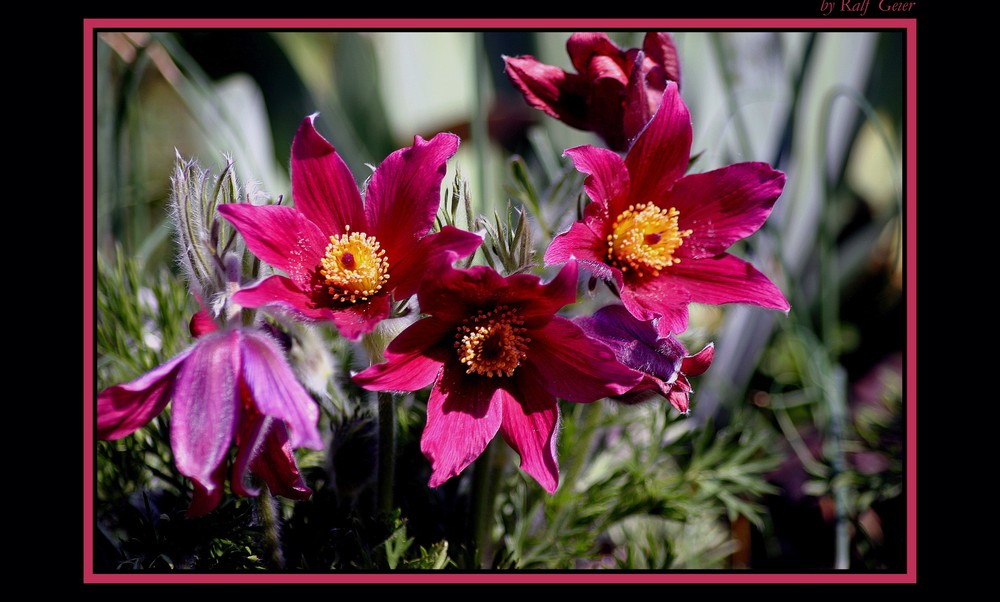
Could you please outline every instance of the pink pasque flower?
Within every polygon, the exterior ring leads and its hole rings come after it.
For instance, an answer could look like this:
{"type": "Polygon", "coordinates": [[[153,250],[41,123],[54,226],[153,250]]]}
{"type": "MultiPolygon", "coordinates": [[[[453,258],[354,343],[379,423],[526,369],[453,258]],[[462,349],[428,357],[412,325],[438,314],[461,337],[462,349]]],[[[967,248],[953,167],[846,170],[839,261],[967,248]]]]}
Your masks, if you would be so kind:
{"type": "Polygon", "coordinates": [[[625,151],[659,106],[667,81],[680,82],[680,65],[672,38],[667,33],[649,32],[645,35],[642,49],[621,50],[602,32],[579,32],[572,35],[567,42],[567,49],[577,73],[569,73],[557,67],[541,63],[532,56],[504,57],[508,77],[522,93],[528,103],[571,127],[596,133],[615,151],[625,151]]]}
{"type": "Polygon", "coordinates": [[[435,488],[459,473],[482,453],[497,433],[520,455],[522,468],[550,493],[557,489],[556,429],[559,419],[558,397],[574,402],[591,402],[610,395],[622,394],[637,383],[641,375],[618,362],[610,348],[587,337],[573,321],[554,315],[562,306],[576,302],[577,268],[571,262],[551,282],[542,285],[538,277],[522,273],[504,277],[485,265],[459,271],[446,262],[417,292],[421,310],[430,315],[409,326],[387,346],[385,363],[372,366],[354,377],[354,381],[367,389],[381,391],[415,391],[433,383],[427,409],[427,420],[420,447],[433,466],[429,485],[435,488]]]}
{"type": "Polygon", "coordinates": [[[599,278],[613,282],[626,308],[641,321],[662,317],[659,329],[679,334],[688,326],[688,303],[745,303],[786,311],[790,308],[785,296],[767,277],[746,262],[725,252],[733,243],[754,233],[766,220],[785,183],[785,174],[759,162],[739,163],[704,173],[684,175],[688,166],[692,136],[691,119],[674,83],[668,83],[659,109],[623,159],[615,152],[586,145],[565,150],[579,171],[588,174],[584,186],[592,202],[586,206],[584,219],[554,238],[543,257],[547,265],[577,259],[599,278]]]}
{"type": "Polygon", "coordinates": [[[695,355],[689,356],[685,347],[673,334],[660,335],[652,321],[638,321],[623,305],[610,305],[602,308],[591,316],[579,317],[574,320],[589,336],[604,343],[614,350],[618,360],[625,365],[643,373],[643,379],[627,392],[611,399],[630,405],[647,401],[659,394],[666,398],[681,413],[686,414],[690,411],[689,397],[692,390],[688,377],[701,375],[708,369],[714,356],[714,344],[710,343],[695,355]]]}
{"type": "Polygon", "coordinates": [[[447,225],[438,233],[428,235],[440,202],[440,185],[446,170],[446,161],[456,153],[460,141],[454,134],[440,133],[427,142],[417,135],[412,146],[392,152],[369,178],[364,202],[350,171],[335,150],[314,128],[314,115],[304,119],[293,141],[291,160],[292,191],[295,207],[224,204],[217,210],[236,227],[255,256],[287,274],[270,277],[233,295],[233,301],[247,307],[278,305],[309,321],[332,320],[342,335],[355,341],[389,315],[391,301],[404,299],[415,293],[426,266],[444,253],[454,251],[460,259],[474,253],[483,240],[477,235],[447,225]]]}
{"type": "Polygon", "coordinates": [[[232,491],[241,496],[258,496],[259,490],[245,483],[248,471],[260,477],[273,493],[292,499],[308,499],[313,492],[305,485],[295,461],[293,448],[323,449],[323,442],[317,427],[319,415],[318,406],[298,382],[277,342],[264,332],[250,328],[217,329],[203,316],[192,321],[192,331],[202,334],[193,345],[169,361],[133,381],[103,389],[97,399],[97,438],[112,441],[129,435],[161,413],[172,399],[170,443],[178,470],[193,480],[194,492],[187,516],[196,517],[210,512],[221,501],[230,445],[235,441],[238,448],[230,479],[232,491]]]}

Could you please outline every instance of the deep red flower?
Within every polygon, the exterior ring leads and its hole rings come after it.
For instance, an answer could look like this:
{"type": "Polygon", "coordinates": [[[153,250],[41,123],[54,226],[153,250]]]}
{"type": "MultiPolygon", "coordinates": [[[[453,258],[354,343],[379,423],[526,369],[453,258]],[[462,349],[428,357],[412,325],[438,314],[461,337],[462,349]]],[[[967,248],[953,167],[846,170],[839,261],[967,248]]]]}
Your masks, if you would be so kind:
{"type": "Polygon", "coordinates": [[[249,328],[216,329],[207,314],[198,314],[192,321],[192,331],[200,336],[194,344],[169,361],[133,381],[104,389],[97,396],[97,438],[112,441],[129,435],[161,413],[172,399],[171,444],[178,470],[193,480],[194,492],[187,516],[198,517],[214,509],[221,499],[227,469],[229,449],[234,440],[238,448],[230,480],[234,494],[255,497],[260,491],[245,483],[248,471],[260,477],[272,493],[292,499],[308,499],[312,493],[301,477],[292,448],[322,449],[323,443],[317,427],[319,411],[314,401],[298,382],[277,342],[260,330],[249,328]]]}
{"type": "Polygon", "coordinates": [[[433,383],[427,409],[427,420],[420,447],[433,466],[429,485],[435,488],[459,473],[482,453],[498,431],[521,458],[521,468],[550,493],[557,489],[556,427],[559,420],[558,397],[574,402],[589,402],[628,391],[642,376],[618,362],[610,348],[587,337],[573,321],[554,315],[562,306],[576,302],[577,268],[571,262],[547,285],[531,274],[519,274],[506,277],[483,265],[460,271],[445,263],[417,294],[421,310],[430,315],[409,326],[387,346],[385,363],[372,366],[354,377],[354,381],[370,390],[415,391],[433,383]]]}
{"type": "Polygon", "coordinates": [[[611,151],[586,145],[566,150],[578,170],[587,174],[585,189],[592,201],[585,209],[585,218],[554,238],[544,256],[547,265],[577,259],[599,278],[613,282],[628,310],[642,321],[662,316],[661,329],[679,334],[687,328],[689,302],[713,304],[745,303],[786,311],[790,308],[783,294],[768,278],[746,262],[725,252],[733,243],[754,233],[766,220],[785,183],[785,174],[759,162],[739,163],[704,173],[684,175],[688,166],[692,136],[691,119],[674,83],[668,83],[659,109],[624,158],[611,151]]]}
{"type": "Polygon", "coordinates": [[[683,344],[672,334],[661,335],[651,321],[638,321],[623,305],[610,305],[602,308],[591,316],[579,317],[574,320],[588,335],[604,343],[613,349],[619,362],[644,374],[642,380],[627,392],[611,399],[630,405],[647,401],[659,394],[666,398],[680,413],[687,414],[690,408],[689,398],[692,390],[688,377],[701,375],[708,369],[714,356],[714,345],[710,343],[697,353],[689,356],[683,344]]]}
{"type": "Polygon", "coordinates": [[[680,82],[680,66],[675,47],[669,33],[647,32],[641,49],[620,50],[603,32],[580,32],[572,35],[567,42],[567,49],[577,73],[569,73],[557,67],[541,63],[532,56],[504,57],[508,77],[522,93],[528,103],[574,128],[595,132],[615,151],[625,151],[656,110],[661,100],[667,81],[680,82]]]}
{"type": "Polygon", "coordinates": [[[343,336],[356,340],[389,315],[391,299],[401,300],[415,293],[427,265],[443,254],[454,251],[460,259],[473,253],[483,240],[477,235],[449,226],[428,236],[440,202],[440,185],[446,170],[446,161],[456,153],[460,141],[454,134],[440,133],[427,142],[417,135],[412,146],[392,152],[376,169],[368,182],[364,202],[350,171],[332,145],[315,131],[312,115],[303,121],[293,141],[291,161],[292,190],[295,207],[224,204],[217,210],[236,227],[255,256],[287,274],[266,279],[235,294],[232,300],[248,308],[277,304],[310,321],[331,320],[343,336]]]}

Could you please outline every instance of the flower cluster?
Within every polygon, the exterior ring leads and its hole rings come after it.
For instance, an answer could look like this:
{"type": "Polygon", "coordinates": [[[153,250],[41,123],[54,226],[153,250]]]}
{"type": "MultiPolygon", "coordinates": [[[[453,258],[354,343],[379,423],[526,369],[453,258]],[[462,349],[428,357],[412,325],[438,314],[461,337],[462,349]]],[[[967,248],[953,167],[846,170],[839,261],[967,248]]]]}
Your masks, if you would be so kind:
{"type": "Polygon", "coordinates": [[[204,514],[219,502],[231,444],[237,446],[230,482],[235,494],[256,495],[245,476],[251,471],[276,493],[299,500],[310,495],[296,466],[292,448],[322,448],[316,405],[295,378],[278,343],[258,323],[248,326],[237,315],[248,310],[274,311],[309,324],[328,323],[350,342],[370,336],[378,324],[415,300],[420,316],[373,356],[375,363],[353,376],[353,382],[371,391],[412,392],[431,386],[420,448],[431,464],[430,487],[436,487],[455,477],[480,456],[497,434],[520,456],[520,467],[550,493],[559,487],[557,447],[560,402],[589,403],[607,398],[630,405],[662,396],[682,415],[691,411],[692,378],[705,372],[713,361],[713,343],[691,356],[677,337],[688,328],[688,304],[746,303],[787,312],[789,302],[769,278],[727,249],[762,226],[782,191],[786,176],[763,163],[742,163],[689,175],[693,124],[680,92],[680,66],[672,38],[666,33],[647,33],[641,49],[620,50],[604,33],[576,33],[566,45],[577,74],[544,64],[529,56],[505,57],[507,75],[529,104],[573,127],[595,132],[608,147],[578,146],[563,153],[585,177],[584,190],[589,198],[581,219],[553,238],[543,253],[545,265],[562,267],[548,283],[532,273],[500,273],[492,266],[470,265],[485,236],[448,225],[433,230],[447,163],[458,151],[460,139],[444,132],[389,154],[360,189],[337,150],[315,129],[315,115],[303,119],[291,145],[292,206],[238,202],[219,203],[217,213],[240,234],[249,252],[279,273],[221,278],[232,286],[220,294],[228,310],[197,329],[198,338],[185,352],[136,380],[101,391],[98,401],[98,437],[110,440],[128,435],[160,413],[172,399],[171,440],[178,469],[195,483],[191,515],[204,514]],[[607,283],[620,301],[573,320],[558,313],[577,302],[578,266],[607,283]]]}

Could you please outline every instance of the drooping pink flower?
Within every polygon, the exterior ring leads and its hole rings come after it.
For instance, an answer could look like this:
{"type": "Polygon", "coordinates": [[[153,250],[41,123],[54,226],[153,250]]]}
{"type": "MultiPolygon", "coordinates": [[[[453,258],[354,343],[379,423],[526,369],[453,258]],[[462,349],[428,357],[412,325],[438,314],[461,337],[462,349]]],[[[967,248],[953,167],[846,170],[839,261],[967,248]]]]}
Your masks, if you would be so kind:
{"type": "Polygon", "coordinates": [[[260,259],[287,274],[270,277],[233,295],[234,301],[248,308],[276,304],[310,321],[332,320],[342,335],[355,341],[390,314],[390,302],[414,295],[427,265],[443,254],[454,251],[460,259],[473,253],[483,241],[479,236],[447,225],[439,232],[428,235],[440,202],[440,185],[446,170],[446,161],[456,153],[460,141],[454,134],[440,133],[427,142],[417,135],[412,146],[392,152],[376,169],[368,182],[364,202],[350,171],[332,145],[314,129],[314,115],[304,119],[293,141],[291,160],[292,191],[295,207],[224,204],[217,209],[242,234],[250,250],[260,259]]]}
{"type": "Polygon", "coordinates": [[[667,33],[649,32],[645,35],[642,48],[620,49],[602,32],[579,32],[572,35],[567,42],[567,49],[577,73],[569,73],[558,67],[544,64],[531,56],[504,57],[508,77],[522,93],[528,103],[574,128],[594,132],[613,150],[625,151],[659,106],[667,81],[680,82],[680,65],[672,38],[667,33]]]}
{"type": "Polygon", "coordinates": [[[387,346],[385,363],[375,365],[353,377],[355,382],[372,391],[415,391],[433,383],[420,447],[433,466],[429,485],[435,488],[457,474],[479,456],[498,432],[521,457],[521,468],[550,493],[557,489],[556,429],[559,419],[558,397],[573,402],[591,402],[604,397],[624,393],[637,383],[641,375],[618,362],[610,348],[587,337],[575,323],[554,313],[576,299],[577,268],[571,262],[547,285],[531,274],[518,274],[506,277],[483,265],[460,271],[444,263],[417,293],[421,311],[430,315],[409,326],[387,346]]]}
{"type": "Polygon", "coordinates": [[[614,283],[626,308],[641,321],[662,317],[661,330],[678,333],[687,329],[689,303],[745,303],[786,311],[790,308],[785,296],[767,277],[745,261],[725,252],[733,243],[754,233],[765,222],[784,186],[786,175],[761,162],[738,163],[704,173],[684,175],[688,166],[692,136],[691,119],[674,83],[668,83],[659,109],[625,156],[588,145],[565,150],[579,171],[588,174],[584,187],[592,202],[586,206],[584,219],[554,238],[543,257],[547,265],[577,259],[596,276],[614,283]]]}
{"type": "Polygon", "coordinates": [[[285,359],[284,352],[270,336],[254,328],[228,328],[218,331],[203,315],[192,321],[192,331],[202,334],[195,343],[174,358],[129,383],[112,386],[97,394],[97,438],[111,441],[127,436],[154,419],[171,401],[171,445],[178,470],[193,480],[194,492],[187,516],[196,517],[212,511],[222,498],[229,448],[235,442],[238,449],[229,480],[234,494],[255,497],[260,491],[246,483],[248,471],[258,476],[273,493],[292,499],[308,499],[312,493],[303,480],[293,456],[293,448],[323,449],[323,441],[317,428],[318,406],[299,383],[285,359]]]}
{"type": "Polygon", "coordinates": [[[579,317],[574,320],[588,335],[604,343],[614,350],[617,359],[625,365],[643,373],[643,379],[626,393],[611,398],[626,404],[637,404],[648,400],[659,394],[666,398],[680,413],[687,414],[690,408],[689,398],[692,390],[688,377],[701,375],[708,369],[714,356],[714,344],[710,343],[697,353],[689,356],[684,345],[671,334],[661,335],[651,321],[637,320],[623,305],[610,305],[602,308],[590,316],[579,317]]]}

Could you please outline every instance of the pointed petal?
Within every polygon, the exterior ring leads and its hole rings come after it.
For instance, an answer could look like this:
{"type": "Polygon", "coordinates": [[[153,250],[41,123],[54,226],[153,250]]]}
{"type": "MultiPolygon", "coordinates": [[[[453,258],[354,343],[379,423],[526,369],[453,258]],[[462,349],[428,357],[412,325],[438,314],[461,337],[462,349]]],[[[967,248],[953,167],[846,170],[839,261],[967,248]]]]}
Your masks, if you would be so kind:
{"type": "Polygon", "coordinates": [[[688,304],[692,301],[690,292],[682,286],[681,282],[666,273],[657,278],[651,278],[641,283],[625,286],[621,293],[622,302],[631,314],[640,320],[651,320],[661,317],[658,323],[658,329],[661,334],[684,332],[688,324],[688,304]]]}
{"type": "Polygon", "coordinates": [[[292,447],[288,440],[287,429],[281,421],[257,414],[254,419],[245,421],[241,429],[240,445],[236,461],[233,466],[230,482],[234,493],[248,497],[254,497],[260,494],[259,488],[247,486],[246,482],[249,472],[259,476],[273,494],[280,495],[287,498],[301,500],[310,498],[312,491],[306,485],[296,464],[292,447]]]}
{"type": "Polygon", "coordinates": [[[458,151],[459,137],[449,133],[440,133],[427,142],[419,136],[414,136],[414,145],[393,152],[377,167],[368,184],[365,199],[365,209],[371,234],[375,236],[385,251],[390,265],[403,259],[431,228],[441,200],[441,183],[447,169],[446,161],[458,151]]]}
{"type": "Polygon", "coordinates": [[[292,193],[295,207],[327,236],[343,234],[347,225],[355,232],[369,232],[369,225],[366,218],[359,190],[352,174],[333,146],[316,131],[314,125],[315,113],[303,120],[293,140],[291,156],[292,193]]]}
{"type": "Polygon", "coordinates": [[[543,284],[539,277],[529,274],[517,274],[507,277],[507,286],[497,291],[496,303],[517,307],[521,318],[525,321],[525,327],[531,328],[546,323],[561,308],[576,302],[577,294],[578,270],[576,262],[568,262],[550,282],[543,284]]]}
{"type": "Polygon", "coordinates": [[[218,212],[231,222],[243,237],[249,249],[264,262],[286,273],[298,287],[306,287],[317,270],[329,240],[317,226],[296,209],[283,206],[255,206],[247,204],[223,204],[218,207],[218,212]]]}
{"type": "Polygon", "coordinates": [[[571,35],[567,41],[566,47],[573,65],[580,74],[588,74],[594,55],[614,58],[622,61],[625,53],[613,43],[605,32],[576,32],[571,35]]]}
{"type": "MultiPolygon", "coordinates": [[[[645,53],[638,51],[634,57],[634,64],[625,91],[623,123],[623,132],[626,142],[622,150],[626,150],[633,140],[649,121],[659,104],[650,102],[650,92],[647,86],[646,75],[643,71],[643,63],[646,59],[645,53]]],[[[656,93],[655,96],[658,102],[662,97],[662,93],[656,93]]]]}
{"type": "Polygon", "coordinates": [[[457,475],[480,455],[499,430],[502,416],[502,402],[497,383],[499,379],[491,379],[465,373],[461,364],[456,361],[446,365],[441,378],[432,391],[427,404],[427,422],[421,438],[421,450],[431,463],[433,471],[429,483],[431,487],[439,486],[452,477],[457,475]]]}
{"type": "Polygon", "coordinates": [[[291,445],[296,448],[305,447],[318,450],[323,448],[322,438],[317,427],[319,407],[298,381],[287,362],[282,351],[275,341],[261,331],[242,331],[240,346],[242,362],[242,378],[257,409],[262,414],[284,421],[288,428],[291,445]]]}
{"type": "Polygon", "coordinates": [[[162,412],[170,400],[176,376],[180,366],[190,355],[193,348],[189,348],[169,361],[128,383],[108,387],[98,394],[97,403],[97,438],[103,440],[115,440],[128,435],[146,424],[162,412]]]}
{"type": "MultiPolygon", "coordinates": [[[[259,488],[247,483],[250,465],[260,453],[267,430],[278,420],[261,414],[254,408],[245,410],[237,435],[238,448],[236,458],[231,471],[230,483],[233,493],[246,497],[256,497],[260,492],[259,488]]],[[[252,399],[248,399],[248,391],[243,391],[244,401],[253,403],[252,399]]]]}
{"type": "Polygon", "coordinates": [[[630,188],[630,176],[621,157],[612,151],[587,145],[571,148],[564,151],[564,155],[569,156],[577,170],[588,175],[584,182],[585,191],[593,201],[608,207],[609,214],[616,216],[626,207],[630,188]]]}
{"type": "Polygon", "coordinates": [[[729,254],[723,254],[716,257],[701,259],[687,259],[671,267],[670,279],[690,292],[692,302],[711,304],[738,303],[752,304],[767,308],[788,311],[790,307],[782,292],[764,275],[747,262],[729,254]]]}
{"type": "Polygon", "coordinates": [[[696,354],[692,356],[685,357],[682,364],[682,372],[688,376],[698,376],[704,373],[710,366],[714,357],[714,343],[710,343],[696,354]]]}
{"type": "Polygon", "coordinates": [[[732,165],[708,172],[683,177],[675,185],[668,201],[661,203],[673,206],[679,211],[678,225],[681,230],[692,229],[692,234],[686,238],[678,251],[680,257],[710,257],[724,252],[735,242],[756,232],[768,217],[784,186],[785,175],[766,164],[749,162],[732,165]]]}
{"type": "Polygon", "coordinates": [[[646,77],[650,82],[671,81],[677,82],[678,90],[681,86],[681,66],[675,45],[671,36],[665,32],[646,32],[643,43],[643,50],[646,55],[656,66],[650,68],[646,77]]]}
{"type": "Polygon", "coordinates": [[[193,488],[192,500],[186,513],[186,518],[197,518],[205,515],[215,508],[221,500],[224,490],[223,486],[226,472],[226,463],[222,462],[212,474],[209,480],[211,484],[207,487],[203,486],[196,480],[192,480],[193,488]]]}
{"type": "Polygon", "coordinates": [[[377,324],[388,317],[390,313],[390,300],[388,294],[379,294],[366,301],[346,306],[342,309],[331,310],[329,315],[341,336],[353,341],[359,340],[363,335],[373,331],[377,324]]]}
{"type": "Polygon", "coordinates": [[[574,259],[582,263],[599,278],[607,280],[611,279],[612,268],[605,263],[606,243],[594,229],[600,226],[600,222],[588,220],[588,224],[581,222],[574,222],[569,230],[555,236],[546,250],[544,256],[545,265],[553,265],[570,261],[574,259]]]}
{"type": "Polygon", "coordinates": [[[692,137],[692,127],[690,115],[678,92],[676,82],[668,82],[659,108],[629,150],[625,160],[631,181],[631,191],[629,197],[634,203],[653,202],[664,197],[678,179],[684,175],[688,166],[692,137]]]}
{"type": "Polygon", "coordinates": [[[528,104],[576,129],[587,129],[587,111],[586,100],[587,82],[578,74],[570,74],[557,67],[541,63],[530,55],[516,57],[505,57],[505,72],[512,83],[523,95],[528,104]]]}
{"type": "Polygon", "coordinates": [[[218,482],[213,476],[226,457],[235,434],[241,406],[238,377],[240,360],[238,331],[223,331],[199,339],[191,354],[181,367],[177,376],[173,398],[171,421],[171,445],[178,471],[201,484],[209,495],[213,495],[218,482]]]}
{"type": "Polygon", "coordinates": [[[292,500],[304,500],[309,499],[313,492],[305,483],[295,459],[292,446],[289,441],[286,426],[276,421],[268,431],[264,441],[264,445],[251,467],[252,472],[257,475],[265,482],[272,493],[292,500]]]}
{"type": "Polygon", "coordinates": [[[284,310],[294,314],[301,319],[316,321],[333,320],[333,312],[329,307],[320,306],[302,289],[287,277],[281,276],[272,276],[260,282],[242,289],[233,295],[232,300],[246,308],[254,308],[270,306],[277,306],[284,310]]]}
{"type": "Polygon", "coordinates": [[[433,267],[433,276],[426,279],[418,293],[421,310],[446,322],[457,324],[483,306],[495,303],[497,292],[506,286],[506,280],[493,269],[486,266],[474,266],[467,269],[455,269],[448,262],[433,267]]]}
{"type": "Polygon", "coordinates": [[[480,235],[446,225],[438,233],[434,233],[423,238],[408,252],[403,255],[400,260],[390,265],[390,281],[395,299],[400,300],[416,293],[429,268],[448,260],[448,254],[452,255],[451,262],[470,256],[479,248],[484,240],[480,235]]]}
{"type": "Polygon", "coordinates": [[[623,365],[616,358],[611,348],[587,336],[580,327],[565,318],[555,317],[542,328],[529,331],[531,341],[529,345],[528,358],[518,369],[527,371],[541,387],[553,395],[570,401],[586,403],[606,397],[624,393],[641,380],[642,374],[623,365]]]}
{"type": "Polygon", "coordinates": [[[456,353],[452,345],[455,334],[455,325],[437,319],[432,316],[418,320],[404,330],[391,341],[385,352],[386,361],[372,366],[353,377],[354,382],[369,390],[380,391],[416,391],[432,383],[440,374],[445,362],[457,359],[456,353]]]}
{"type": "Polygon", "coordinates": [[[678,380],[677,386],[667,395],[668,402],[679,412],[686,415],[690,412],[690,395],[691,389],[682,375],[678,380]]]}
{"type": "Polygon", "coordinates": [[[549,494],[554,493],[558,486],[559,476],[556,452],[556,429],[560,418],[556,399],[544,389],[529,379],[512,379],[508,386],[509,390],[499,389],[498,393],[503,407],[500,431],[504,439],[521,457],[520,468],[532,476],[549,494]]]}

